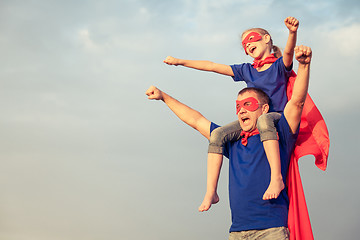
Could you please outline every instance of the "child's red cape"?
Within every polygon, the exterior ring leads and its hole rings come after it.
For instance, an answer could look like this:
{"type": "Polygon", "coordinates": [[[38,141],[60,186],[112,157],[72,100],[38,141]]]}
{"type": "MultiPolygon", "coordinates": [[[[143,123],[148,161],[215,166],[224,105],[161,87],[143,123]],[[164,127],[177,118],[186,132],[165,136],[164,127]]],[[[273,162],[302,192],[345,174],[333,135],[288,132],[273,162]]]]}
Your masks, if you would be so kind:
{"type": "MultiPolygon", "coordinates": [[[[290,240],[314,240],[309,216],[307,208],[299,171],[298,161],[302,156],[309,155],[313,155],[315,158],[315,165],[322,170],[326,170],[329,147],[329,134],[324,120],[321,114],[308,94],[305,103],[302,113],[299,133],[294,152],[292,154],[288,171],[287,182],[289,201],[288,226],[290,233],[290,240]]],[[[296,78],[295,72],[293,71],[289,79],[287,90],[288,99],[291,98],[294,82],[296,78]]]]}

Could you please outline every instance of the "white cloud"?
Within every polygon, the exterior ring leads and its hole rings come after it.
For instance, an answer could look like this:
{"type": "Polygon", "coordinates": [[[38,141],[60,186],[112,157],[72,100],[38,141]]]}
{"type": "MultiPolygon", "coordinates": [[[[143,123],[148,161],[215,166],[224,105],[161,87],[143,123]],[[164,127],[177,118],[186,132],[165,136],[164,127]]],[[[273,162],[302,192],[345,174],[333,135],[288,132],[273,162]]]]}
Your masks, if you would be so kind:
{"type": "Polygon", "coordinates": [[[150,14],[147,8],[143,7],[142,6],[139,10],[139,17],[146,19],[148,19],[150,16],[150,14]]]}
{"type": "Polygon", "coordinates": [[[332,30],[326,31],[321,31],[321,35],[323,43],[328,45],[330,51],[335,51],[339,54],[343,56],[350,57],[358,57],[360,53],[360,23],[354,23],[354,24],[332,30]]]}
{"type": "Polygon", "coordinates": [[[95,51],[99,50],[99,45],[98,47],[92,39],[91,39],[89,30],[87,29],[83,29],[78,32],[78,37],[81,43],[86,50],[95,51]]]}

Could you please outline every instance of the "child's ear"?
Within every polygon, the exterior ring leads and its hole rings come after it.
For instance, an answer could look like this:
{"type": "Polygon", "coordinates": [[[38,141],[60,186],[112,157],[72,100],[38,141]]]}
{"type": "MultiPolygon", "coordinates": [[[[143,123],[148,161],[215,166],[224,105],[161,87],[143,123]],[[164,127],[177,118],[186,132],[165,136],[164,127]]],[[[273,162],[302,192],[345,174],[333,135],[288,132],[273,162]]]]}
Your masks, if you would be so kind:
{"type": "Polygon", "coordinates": [[[265,34],[264,37],[265,43],[269,43],[271,39],[271,36],[269,34],[265,34]]]}

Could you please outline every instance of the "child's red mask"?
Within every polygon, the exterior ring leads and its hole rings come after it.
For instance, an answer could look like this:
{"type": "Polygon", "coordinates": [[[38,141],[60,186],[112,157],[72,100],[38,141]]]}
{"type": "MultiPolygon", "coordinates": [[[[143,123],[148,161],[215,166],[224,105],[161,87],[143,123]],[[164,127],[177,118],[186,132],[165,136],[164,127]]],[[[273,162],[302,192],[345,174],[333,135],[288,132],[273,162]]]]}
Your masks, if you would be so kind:
{"type": "Polygon", "coordinates": [[[246,55],[248,55],[248,53],[246,51],[246,47],[247,43],[260,41],[262,38],[262,37],[259,33],[255,32],[250,32],[250,33],[246,35],[246,36],[242,42],[243,47],[245,51],[246,55]]]}
{"type": "Polygon", "coordinates": [[[240,101],[238,100],[236,100],[236,114],[238,114],[241,109],[241,108],[245,108],[247,110],[252,112],[258,109],[259,107],[259,103],[257,99],[253,97],[249,97],[249,98],[244,99],[240,101]]]}

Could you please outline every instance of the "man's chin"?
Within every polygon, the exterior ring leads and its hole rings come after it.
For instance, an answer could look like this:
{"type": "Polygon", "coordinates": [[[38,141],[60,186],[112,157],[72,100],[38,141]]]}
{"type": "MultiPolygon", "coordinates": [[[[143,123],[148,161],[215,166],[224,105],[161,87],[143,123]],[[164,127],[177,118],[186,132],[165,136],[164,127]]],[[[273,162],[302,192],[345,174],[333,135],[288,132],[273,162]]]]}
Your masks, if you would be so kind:
{"type": "Polygon", "coordinates": [[[249,132],[253,130],[253,127],[249,126],[248,125],[244,126],[240,124],[242,131],[249,132]]]}

